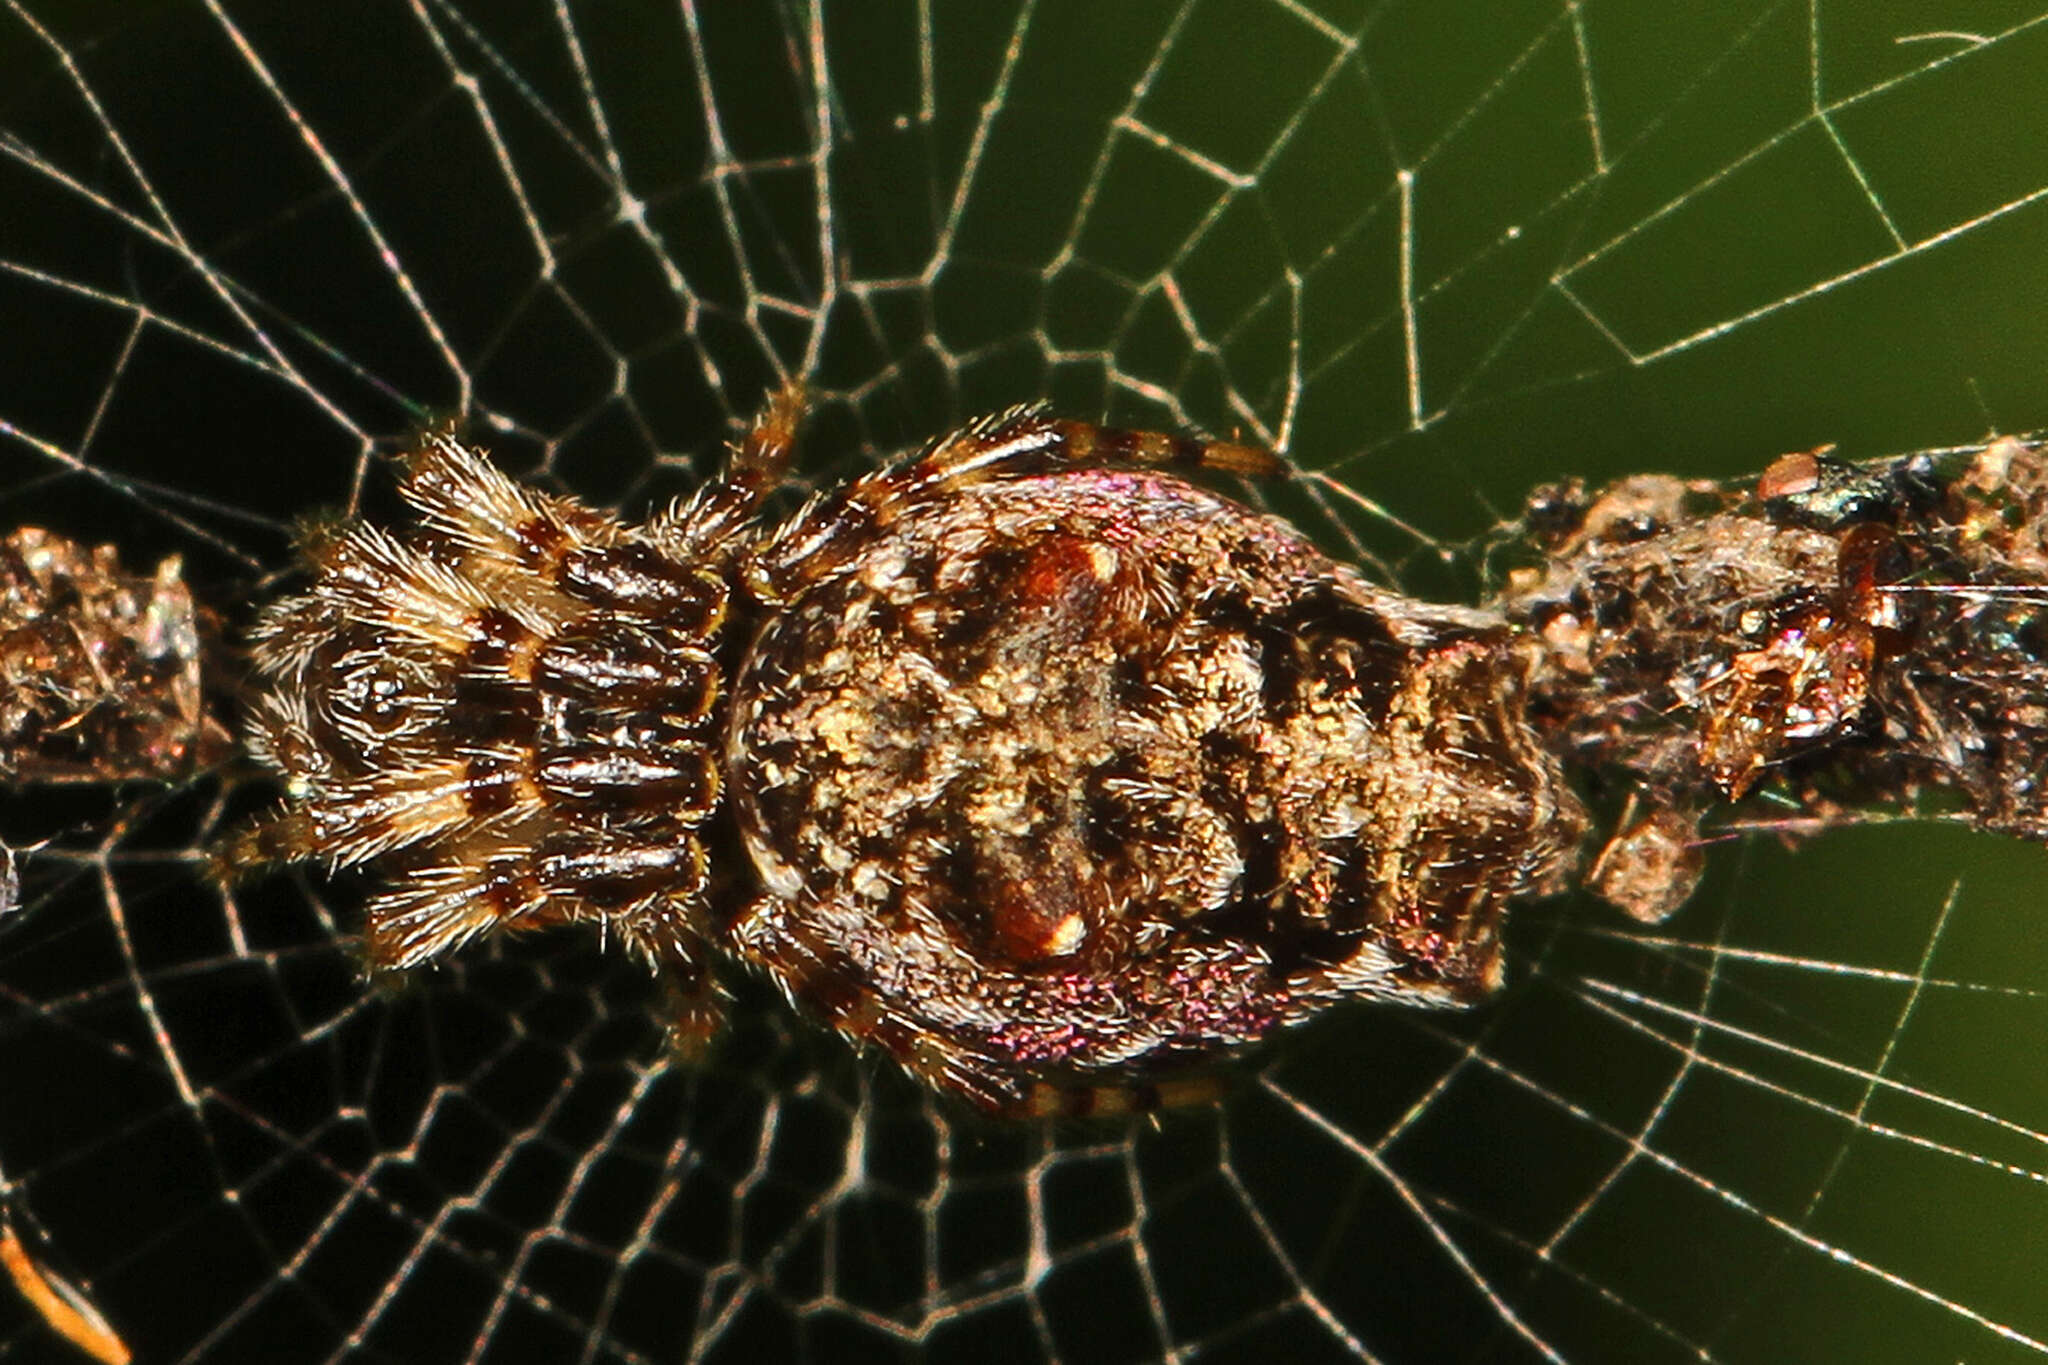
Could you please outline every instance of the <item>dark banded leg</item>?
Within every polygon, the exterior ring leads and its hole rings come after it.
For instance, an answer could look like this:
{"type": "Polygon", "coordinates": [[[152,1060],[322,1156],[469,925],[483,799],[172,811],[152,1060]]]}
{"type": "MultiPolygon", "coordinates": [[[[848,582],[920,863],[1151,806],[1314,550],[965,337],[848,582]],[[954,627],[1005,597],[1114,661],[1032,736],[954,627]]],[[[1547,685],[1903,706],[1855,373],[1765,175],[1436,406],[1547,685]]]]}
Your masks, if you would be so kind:
{"type": "Polygon", "coordinates": [[[1087,1119],[1116,1118],[1204,1106],[1220,1100],[1229,1089],[1226,1078],[1211,1071],[1120,1085],[1100,1084],[1063,1085],[1042,1081],[1032,1082],[1024,1096],[1014,1107],[1004,1107],[1000,1112],[1009,1117],[1041,1119],[1087,1119]]]}
{"type": "Polygon", "coordinates": [[[746,492],[750,497],[749,509],[784,478],[793,460],[797,433],[807,409],[808,398],[801,383],[792,381],[773,394],[741,442],[732,451],[724,481],[746,492]]]}
{"type": "Polygon", "coordinates": [[[696,840],[680,833],[671,844],[611,849],[587,838],[588,847],[540,852],[436,849],[441,860],[406,869],[404,875],[370,901],[365,911],[366,952],[371,968],[404,970],[436,960],[490,931],[521,932],[578,922],[620,926],[621,936],[638,955],[655,966],[687,960],[694,933],[685,905],[693,902],[706,881],[706,856],[696,840]]]}
{"type": "Polygon", "coordinates": [[[882,474],[905,492],[950,491],[991,479],[1094,468],[1128,467],[1229,473],[1247,477],[1265,477],[1279,473],[1285,466],[1272,452],[1252,445],[1107,426],[1053,416],[1041,405],[1015,408],[983,419],[945,437],[910,461],[882,474]]]}
{"type": "Polygon", "coordinates": [[[744,958],[766,969],[795,1006],[835,1029],[857,1047],[878,1047],[931,1090],[963,1100],[984,1113],[1022,1119],[1114,1118],[1209,1103],[1222,1095],[1225,1078],[1208,1072],[1142,1079],[1129,1084],[1051,1081],[1019,1076],[1013,1066],[942,1033],[920,1030],[913,1021],[886,1012],[853,966],[817,936],[796,906],[769,896],[757,902],[732,925],[728,946],[744,958]]]}
{"type": "Polygon", "coordinates": [[[370,900],[364,910],[364,955],[371,971],[404,971],[436,961],[497,928],[535,928],[548,896],[529,859],[501,855],[480,862],[456,861],[408,870],[399,881],[370,900]]]}
{"type": "Polygon", "coordinates": [[[1228,473],[1248,477],[1267,477],[1281,472],[1286,465],[1271,452],[1255,446],[1103,426],[1052,416],[1041,404],[1015,408],[972,422],[913,456],[858,479],[809,507],[774,536],[746,567],[749,586],[766,603],[786,602],[804,584],[828,575],[853,558],[904,511],[982,482],[1090,469],[1137,468],[1228,473]]]}
{"type": "Polygon", "coordinates": [[[587,546],[617,543],[626,533],[621,523],[597,511],[518,483],[489,462],[482,449],[463,444],[450,430],[426,434],[418,448],[402,457],[401,496],[419,513],[424,533],[463,553],[471,566],[519,572],[522,579],[549,579],[568,555],[587,546]]]}
{"type": "Polygon", "coordinates": [[[272,811],[231,829],[208,854],[208,874],[218,883],[229,884],[258,873],[314,860],[322,849],[307,811],[296,807],[272,811]]]}
{"type": "Polygon", "coordinates": [[[655,972],[661,994],[660,1016],[665,1025],[669,1050],[679,1060],[690,1064],[701,1061],[723,1028],[731,1001],[704,949],[709,927],[700,902],[663,896],[613,920],[628,948],[655,972]]]}
{"type": "Polygon", "coordinates": [[[797,436],[807,405],[807,395],[800,383],[790,382],[773,394],[743,438],[731,447],[727,464],[720,477],[702,487],[694,497],[649,521],[643,529],[644,538],[676,561],[724,571],[759,534],[754,519],[762,500],[782,483],[793,463],[797,436]]]}
{"type": "Polygon", "coordinates": [[[965,1099],[984,1110],[993,1110],[1015,1098],[992,1059],[979,1058],[933,1034],[920,1032],[910,1020],[883,1011],[879,998],[842,954],[823,941],[799,906],[769,895],[753,903],[726,929],[725,947],[766,972],[796,1009],[833,1028],[857,1048],[878,1047],[933,1089],[965,1099]]]}

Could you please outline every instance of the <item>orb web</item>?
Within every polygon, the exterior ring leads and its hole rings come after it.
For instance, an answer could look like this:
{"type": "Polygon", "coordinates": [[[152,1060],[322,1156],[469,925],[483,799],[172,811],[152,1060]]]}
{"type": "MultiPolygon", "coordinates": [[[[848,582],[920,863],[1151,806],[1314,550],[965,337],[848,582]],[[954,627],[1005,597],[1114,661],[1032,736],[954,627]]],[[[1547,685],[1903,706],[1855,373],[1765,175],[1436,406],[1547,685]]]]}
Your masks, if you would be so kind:
{"type": "MultiPolygon", "coordinates": [[[[1472,594],[1468,543],[1561,473],[1734,475],[1828,440],[1867,455],[2040,427],[2048,13],[1987,3],[1960,22],[1937,6],[1520,4],[1447,19],[1429,5],[1182,1],[1167,7],[394,3],[322,11],[214,2],[157,6],[12,3],[0,17],[0,461],[6,521],[118,544],[133,565],[181,554],[195,590],[239,620],[287,568],[300,517],[390,505],[380,457],[426,420],[457,412],[508,469],[636,513],[689,488],[779,378],[803,375],[816,395],[805,478],[825,480],[978,412],[1043,395],[1076,415],[1242,436],[1283,446],[1309,479],[1248,491],[1415,592],[1472,594]]],[[[0,806],[0,839],[23,853],[19,905],[0,919],[0,1215],[146,1359],[1708,1360],[2034,1358],[2045,1353],[2047,949],[2032,923],[2041,852],[1932,825],[1848,828],[1794,850],[1761,836],[1717,850],[1703,895],[1655,932],[1576,901],[1519,910],[1505,996],[1463,1016],[1351,1010],[1251,1058],[1222,1108],[1071,1131],[971,1123],[759,1001],[706,1069],[663,1067],[641,977],[576,937],[501,945],[389,990],[364,987],[348,947],[361,884],[302,875],[222,893],[197,875],[204,841],[259,794],[214,778],[183,787],[35,793],[0,806]]],[[[0,1360],[57,1349],[26,1301],[0,1292],[0,1360]]]]}

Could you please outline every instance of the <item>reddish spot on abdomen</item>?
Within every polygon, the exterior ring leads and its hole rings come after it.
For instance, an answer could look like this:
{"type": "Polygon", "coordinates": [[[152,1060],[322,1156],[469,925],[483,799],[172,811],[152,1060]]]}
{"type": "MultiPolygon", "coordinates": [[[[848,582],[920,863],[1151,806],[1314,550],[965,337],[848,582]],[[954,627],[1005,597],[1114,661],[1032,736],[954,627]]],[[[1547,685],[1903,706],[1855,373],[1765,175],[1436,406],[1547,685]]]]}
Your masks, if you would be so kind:
{"type": "Polygon", "coordinates": [[[1029,549],[1028,556],[1012,583],[1016,602],[1020,607],[1048,609],[1064,614],[1087,615],[1112,583],[1119,565],[1115,552],[1101,542],[1066,534],[1049,534],[1037,540],[1029,549]]]}
{"type": "Polygon", "coordinates": [[[1081,882],[1088,872],[1071,861],[1055,859],[1044,868],[1042,875],[993,875],[984,880],[989,928],[997,950],[1012,962],[1031,963],[1069,956],[1081,948],[1088,936],[1081,882]]]}

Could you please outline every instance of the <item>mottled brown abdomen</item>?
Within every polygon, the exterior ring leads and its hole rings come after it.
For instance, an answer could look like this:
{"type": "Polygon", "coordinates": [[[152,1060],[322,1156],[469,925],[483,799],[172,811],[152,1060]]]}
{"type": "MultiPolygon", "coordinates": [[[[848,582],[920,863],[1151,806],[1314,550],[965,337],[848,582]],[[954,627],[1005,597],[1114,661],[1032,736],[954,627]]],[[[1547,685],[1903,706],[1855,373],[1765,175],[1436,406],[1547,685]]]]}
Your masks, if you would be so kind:
{"type": "Polygon", "coordinates": [[[1094,470],[988,482],[903,511],[857,555],[771,616],[737,673],[727,751],[737,816],[768,894],[733,926],[733,945],[853,1032],[874,1036],[947,1082],[977,1089],[1020,1070],[1058,1080],[1242,1044],[1345,995],[1462,1002],[1497,984],[1499,915],[1508,898],[1544,888],[1583,830],[1578,805],[1520,720],[1524,656],[1496,617],[1404,601],[1373,589],[1280,524],[1169,476],[1094,470]]]}

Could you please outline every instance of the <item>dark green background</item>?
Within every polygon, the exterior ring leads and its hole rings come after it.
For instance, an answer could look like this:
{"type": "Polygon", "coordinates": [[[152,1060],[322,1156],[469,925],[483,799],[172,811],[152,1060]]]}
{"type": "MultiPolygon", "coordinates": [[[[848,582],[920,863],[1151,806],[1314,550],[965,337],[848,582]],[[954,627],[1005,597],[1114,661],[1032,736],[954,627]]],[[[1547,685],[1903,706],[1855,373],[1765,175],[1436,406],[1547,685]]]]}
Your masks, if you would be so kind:
{"type": "MultiPolygon", "coordinates": [[[[231,618],[284,566],[296,517],[385,495],[373,457],[429,416],[463,409],[508,466],[637,509],[685,489],[777,375],[814,383],[813,471],[909,445],[967,414],[1042,395],[1083,416],[1290,437],[1288,451],[1443,542],[1481,534],[1542,480],[1654,470],[1728,476],[1825,441],[1862,456],[2048,427],[2048,22],[2030,8],[1987,3],[1187,4],[665,6],[36,4],[0,28],[0,479],[5,516],[119,541],[138,562],[174,550],[231,618]]],[[[323,1358],[353,1341],[378,1358],[658,1358],[1076,1358],[1488,1360],[2030,1360],[2048,1337],[2048,957],[2041,852],[1938,828],[1894,826],[1720,849],[1701,898],[1672,925],[1645,934],[1578,903],[1524,911],[1503,1002],[1461,1018],[1352,1011],[1253,1061],[1223,1115],[1170,1115],[1158,1131],[1030,1134],[933,1124],[907,1086],[809,1053],[772,1011],[701,1081],[653,1074],[637,983],[569,944],[490,953],[395,997],[362,993],[335,943],[361,890],[282,882],[225,901],[177,861],[218,815],[209,785],[183,797],[16,802],[6,833],[91,849],[108,810],[143,812],[122,852],[35,864],[28,907],[0,930],[0,1170],[132,1341],[158,1357],[323,1358]],[[1034,1218],[1053,1266],[1026,1286],[1034,1218]]],[[[1259,494],[1423,591],[1472,592],[1470,574],[1384,522],[1297,486],[1259,494]]],[[[27,1319],[0,1295],[0,1359],[41,1358],[27,1319]]]]}

